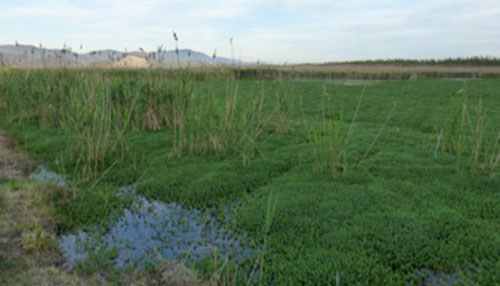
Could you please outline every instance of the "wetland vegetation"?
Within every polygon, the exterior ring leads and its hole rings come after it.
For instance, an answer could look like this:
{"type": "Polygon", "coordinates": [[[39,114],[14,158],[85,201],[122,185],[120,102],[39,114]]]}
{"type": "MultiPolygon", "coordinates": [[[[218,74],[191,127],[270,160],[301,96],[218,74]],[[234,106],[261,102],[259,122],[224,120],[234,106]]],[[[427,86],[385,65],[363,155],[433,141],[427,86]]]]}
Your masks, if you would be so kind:
{"type": "MultiPolygon", "coordinates": [[[[66,176],[66,187],[51,187],[44,198],[52,206],[60,234],[69,234],[98,227],[104,234],[135,201],[117,191],[124,186],[133,186],[136,194],[147,200],[174,203],[189,209],[201,210],[232,230],[230,235],[244,237],[259,253],[247,260],[218,259],[217,251],[203,262],[188,264],[201,279],[227,285],[421,285],[439,275],[447,275],[458,285],[494,285],[500,283],[500,111],[500,79],[493,77],[452,81],[435,78],[404,80],[406,76],[387,76],[387,81],[350,85],[329,81],[297,81],[275,70],[270,77],[258,71],[236,71],[228,69],[200,70],[10,70],[0,73],[0,127],[20,143],[18,150],[44,162],[50,169],[66,176]]],[[[115,278],[117,271],[135,271],[135,264],[124,270],[113,269],[112,261],[117,253],[103,251],[77,267],[78,273],[96,273],[115,278]]]]}

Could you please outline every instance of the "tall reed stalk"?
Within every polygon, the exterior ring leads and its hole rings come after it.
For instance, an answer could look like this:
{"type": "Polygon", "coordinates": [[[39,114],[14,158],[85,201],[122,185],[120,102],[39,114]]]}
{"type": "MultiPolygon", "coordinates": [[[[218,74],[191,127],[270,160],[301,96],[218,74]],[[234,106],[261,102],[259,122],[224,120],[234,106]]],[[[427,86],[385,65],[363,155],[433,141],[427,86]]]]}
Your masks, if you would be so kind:
{"type": "Polygon", "coordinates": [[[456,167],[459,172],[469,171],[474,173],[479,172],[487,172],[490,177],[497,176],[500,169],[500,130],[493,129],[489,124],[487,114],[483,104],[482,97],[479,96],[474,107],[469,104],[467,90],[462,88],[456,95],[460,95],[460,107],[453,117],[448,127],[439,129],[437,144],[437,149],[454,154],[456,157],[456,167]]]}
{"type": "Polygon", "coordinates": [[[321,172],[328,170],[334,172],[343,172],[347,170],[349,163],[347,154],[355,124],[364,95],[364,90],[359,100],[353,115],[350,121],[346,121],[342,107],[338,108],[327,103],[328,95],[324,86],[322,100],[320,109],[321,117],[321,123],[320,127],[314,127],[309,130],[308,140],[314,163],[314,167],[316,171],[321,172]],[[326,106],[332,106],[328,110],[326,106]]]}
{"type": "Polygon", "coordinates": [[[211,92],[195,99],[184,124],[177,124],[174,130],[174,155],[178,156],[184,153],[191,154],[213,154],[217,156],[222,156],[229,152],[235,152],[240,155],[244,165],[248,165],[258,152],[257,142],[272,116],[265,117],[263,111],[265,97],[262,91],[242,100],[239,95],[239,88],[237,80],[233,80],[228,83],[224,97],[211,92]]]}
{"type": "Polygon", "coordinates": [[[113,101],[111,94],[103,82],[95,81],[83,81],[83,83],[72,90],[68,96],[65,108],[62,111],[60,124],[68,140],[68,148],[76,158],[77,165],[79,165],[81,170],[80,175],[84,178],[94,178],[98,176],[98,172],[105,166],[106,159],[116,159],[123,155],[126,150],[126,145],[124,135],[128,128],[132,112],[134,106],[128,107],[126,112],[123,112],[124,108],[113,101]]]}
{"type": "Polygon", "coordinates": [[[276,127],[276,133],[283,135],[288,132],[287,122],[286,124],[289,109],[287,96],[289,91],[286,88],[286,84],[283,80],[281,72],[280,74],[278,82],[278,87],[276,91],[276,112],[278,120],[276,127]]]}

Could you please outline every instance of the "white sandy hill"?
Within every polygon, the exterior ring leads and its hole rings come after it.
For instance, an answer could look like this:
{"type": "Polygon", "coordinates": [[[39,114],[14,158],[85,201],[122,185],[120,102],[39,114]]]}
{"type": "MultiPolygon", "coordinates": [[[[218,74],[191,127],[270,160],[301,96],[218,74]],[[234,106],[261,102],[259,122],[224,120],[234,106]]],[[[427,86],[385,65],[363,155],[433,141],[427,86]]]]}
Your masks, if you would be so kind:
{"type": "Polygon", "coordinates": [[[113,62],[108,65],[108,67],[115,68],[139,68],[137,69],[146,68],[150,68],[150,64],[145,58],[138,56],[131,55],[127,55],[127,56],[117,61],[113,62]]]}

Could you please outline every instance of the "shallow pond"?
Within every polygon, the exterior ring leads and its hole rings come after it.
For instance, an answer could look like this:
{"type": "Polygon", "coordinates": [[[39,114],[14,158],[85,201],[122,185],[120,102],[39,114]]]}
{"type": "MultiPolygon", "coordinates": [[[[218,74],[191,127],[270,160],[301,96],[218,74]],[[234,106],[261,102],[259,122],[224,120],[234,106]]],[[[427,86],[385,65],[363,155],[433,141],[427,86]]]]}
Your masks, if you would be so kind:
{"type": "Polygon", "coordinates": [[[143,266],[147,264],[153,264],[162,260],[174,260],[195,263],[210,257],[217,251],[217,255],[224,257],[232,257],[238,260],[242,260],[251,253],[251,248],[241,242],[246,240],[244,235],[238,235],[230,229],[226,228],[213,217],[196,209],[187,209],[175,203],[166,203],[155,201],[150,201],[138,194],[134,203],[129,209],[124,210],[122,215],[107,232],[101,233],[97,230],[89,232],[81,231],[75,234],[64,235],[60,237],[60,247],[64,253],[66,266],[71,267],[84,260],[89,254],[104,250],[113,252],[115,266],[124,267],[135,265],[143,266]]]}
{"type": "Polygon", "coordinates": [[[64,186],[66,183],[67,177],[58,173],[52,171],[46,166],[42,164],[42,165],[37,166],[30,174],[29,178],[34,181],[40,182],[57,185],[58,186],[64,186]]]}
{"type": "Polygon", "coordinates": [[[423,284],[418,285],[435,286],[454,286],[463,285],[463,283],[459,273],[455,272],[456,273],[445,273],[433,271],[425,269],[421,269],[414,272],[417,277],[420,277],[423,284]]]}
{"type": "MultiPolygon", "coordinates": [[[[239,262],[257,252],[243,242],[247,241],[245,234],[237,233],[207,213],[197,209],[183,207],[179,204],[151,201],[142,196],[135,194],[135,187],[124,187],[117,190],[117,195],[133,195],[134,201],[130,208],[124,210],[121,216],[109,229],[103,232],[97,226],[92,230],[63,235],[59,239],[59,245],[64,255],[66,267],[71,268],[82,262],[91,255],[103,251],[111,255],[113,264],[117,267],[126,267],[132,265],[143,266],[165,260],[173,260],[191,263],[196,263],[211,257],[216,254],[224,258],[231,257],[239,262]]],[[[62,186],[65,185],[65,176],[56,173],[41,165],[35,169],[30,178],[36,181],[50,183],[62,186]]],[[[230,217],[231,213],[227,209],[225,217],[230,217]]]]}

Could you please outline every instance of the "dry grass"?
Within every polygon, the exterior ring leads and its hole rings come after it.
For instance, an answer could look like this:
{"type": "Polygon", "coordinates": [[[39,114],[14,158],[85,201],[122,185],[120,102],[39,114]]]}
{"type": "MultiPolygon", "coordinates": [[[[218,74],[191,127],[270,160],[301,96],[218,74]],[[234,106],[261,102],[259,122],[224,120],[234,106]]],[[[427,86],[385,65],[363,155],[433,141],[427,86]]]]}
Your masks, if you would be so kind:
{"type": "Polygon", "coordinates": [[[290,71],[321,71],[330,72],[334,71],[343,72],[372,72],[376,73],[383,72],[425,73],[429,72],[446,73],[491,73],[500,74],[500,67],[496,66],[481,67],[475,66],[464,66],[426,65],[411,65],[409,66],[405,65],[383,64],[300,64],[302,65],[279,66],[278,69],[290,71]]]}

